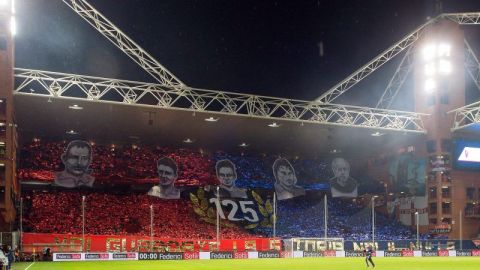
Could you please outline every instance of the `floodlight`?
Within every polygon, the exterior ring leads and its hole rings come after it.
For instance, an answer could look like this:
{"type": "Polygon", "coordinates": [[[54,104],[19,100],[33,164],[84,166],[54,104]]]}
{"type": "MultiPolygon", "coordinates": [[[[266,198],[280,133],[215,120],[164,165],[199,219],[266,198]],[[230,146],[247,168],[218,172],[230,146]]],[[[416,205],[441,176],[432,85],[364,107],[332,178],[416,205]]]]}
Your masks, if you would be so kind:
{"type": "Polygon", "coordinates": [[[194,142],[195,141],[189,138],[187,138],[182,141],[185,143],[190,144],[194,142]]]}
{"type": "Polygon", "coordinates": [[[438,65],[438,72],[443,75],[449,75],[452,71],[452,66],[450,61],[446,60],[439,60],[438,65]]]}
{"type": "Polygon", "coordinates": [[[211,116],[211,117],[203,119],[206,121],[209,122],[215,122],[219,120],[219,118],[215,118],[211,116]]]}
{"type": "Polygon", "coordinates": [[[84,108],[76,104],[75,104],[73,105],[68,106],[69,109],[76,110],[81,110],[84,108]]]}
{"type": "Polygon", "coordinates": [[[16,34],[16,24],[15,17],[12,16],[11,18],[10,25],[10,30],[12,35],[15,36],[16,34]]]}
{"type": "Polygon", "coordinates": [[[430,78],[428,78],[425,82],[425,90],[427,93],[431,93],[435,90],[436,86],[436,81],[434,79],[430,78]]]}
{"type": "Polygon", "coordinates": [[[435,75],[436,71],[436,67],[434,63],[431,62],[426,64],[425,65],[424,67],[425,75],[430,77],[431,76],[435,75]]]}
{"type": "Polygon", "coordinates": [[[440,57],[450,57],[451,51],[451,46],[449,44],[445,43],[442,43],[438,45],[437,52],[437,56],[440,57]]]}
{"type": "Polygon", "coordinates": [[[432,44],[429,44],[424,47],[422,52],[424,60],[427,61],[428,61],[434,58],[436,53],[436,46],[432,44]]]}

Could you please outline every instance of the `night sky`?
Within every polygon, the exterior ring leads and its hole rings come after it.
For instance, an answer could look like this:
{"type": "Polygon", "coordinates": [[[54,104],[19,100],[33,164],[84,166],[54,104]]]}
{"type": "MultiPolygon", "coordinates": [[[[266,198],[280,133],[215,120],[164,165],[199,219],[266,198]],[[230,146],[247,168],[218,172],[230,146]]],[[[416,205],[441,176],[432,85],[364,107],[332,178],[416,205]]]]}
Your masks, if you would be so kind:
{"type": "MultiPolygon", "coordinates": [[[[435,0],[396,0],[264,1],[232,0],[228,1],[132,0],[88,0],[96,8],[186,84],[193,87],[310,100],[314,99],[426,21],[427,17],[435,15],[435,0]],[[318,45],[321,41],[324,48],[322,56],[318,45]]],[[[156,82],[152,78],[60,0],[17,0],[17,14],[18,34],[16,38],[16,67],[143,81],[156,82]]],[[[345,103],[374,106],[378,95],[382,93],[395,68],[395,60],[354,90],[350,99],[339,100],[345,103]]],[[[480,0],[449,0],[443,1],[443,12],[469,12],[480,11],[480,0]]],[[[480,26],[469,26],[465,28],[467,38],[478,55],[480,51],[480,26]]]]}

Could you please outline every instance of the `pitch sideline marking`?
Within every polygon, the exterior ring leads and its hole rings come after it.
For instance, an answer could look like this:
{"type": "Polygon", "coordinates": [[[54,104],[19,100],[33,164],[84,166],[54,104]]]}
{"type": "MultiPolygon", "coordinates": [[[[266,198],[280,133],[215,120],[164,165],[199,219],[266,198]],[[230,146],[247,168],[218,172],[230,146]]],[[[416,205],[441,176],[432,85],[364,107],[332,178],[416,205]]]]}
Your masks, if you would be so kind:
{"type": "Polygon", "coordinates": [[[27,270],[36,262],[33,262],[28,266],[23,270],[27,270]]]}

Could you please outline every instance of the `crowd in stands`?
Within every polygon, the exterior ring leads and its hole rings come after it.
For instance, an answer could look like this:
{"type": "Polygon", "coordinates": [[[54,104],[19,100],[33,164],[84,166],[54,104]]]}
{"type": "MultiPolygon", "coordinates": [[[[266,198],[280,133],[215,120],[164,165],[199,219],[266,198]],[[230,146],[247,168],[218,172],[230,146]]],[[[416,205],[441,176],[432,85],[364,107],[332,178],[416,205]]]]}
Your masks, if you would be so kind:
{"type": "MultiPolygon", "coordinates": [[[[112,145],[108,146],[91,143],[93,149],[92,158],[92,162],[90,166],[93,175],[97,181],[123,182],[158,183],[158,178],[156,168],[156,161],[163,156],[167,156],[175,160],[178,165],[179,176],[176,185],[181,186],[195,186],[214,183],[215,179],[212,175],[211,167],[213,167],[211,159],[202,154],[200,151],[187,149],[175,149],[164,147],[138,147],[134,145],[125,146],[121,147],[112,145]]],[[[20,164],[18,174],[20,180],[29,181],[38,181],[53,182],[56,172],[63,170],[63,165],[60,158],[68,143],[64,141],[56,142],[50,142],[36,139],[31,142],[23,146],[20,155],[20,164]]]]}
{"type": "MultiPolygon", "coordinates": [[[[196,186],[217,183],[214,170],[216,160],[229,159],[236,165],[238,177],[236,185],[245,188],[263,188],[268,189],[272,188],[275,180],[272,171],[272,165],[278,156],[261,154],[251,155],[230,155],[220,151],[211,154],[207,154],[201,151],[192,149],[183,149],[153,146],[149,147],[143,146],[127,145],[123,146],[103,145],[91,143],[93,150],[90,168],[95,179],[100,182],[127,183],[156,183],[158,179],[155,161],[164,156],[174,159],[178,165],[179,178],[174,185],[181,186],[196,186]]],[[[23,181],[35,181],[52,182],[55,177],[55,173],[63,170],[63,165],[60,158],[69,142],[63,141],[48,141],[36,139],[24,145],[20,153],[20,161],[18,173],[19,179],[23,181]]],[[[308,189],[328,189],[327,180],[333,176],[329,165],[325,160],[303,159],[294,156],[290,161],[296,172],[298,183],[308,189]]]]}
{"type": "MultiPolygon", "coordinates": [[[[91,143],[93,150],[91,168],[95,181],[117,183],[157,183],[158,179],[155,162],[161,157],[166,156],[172,158],[178,165],[179,176],[174,185],[179,186],[199,186],[218,183],[215,174],[215,164],[218,160],[229,159],[235,164],[237,173],[236,186],[244,188],[255,188],[272,189],[275,181],[271,167],[278,156],[273,155],[257,154],[252,155],[246,154],[231,155],[220,151],[210,154],[198,150],[152,146],[152,147],[129,145],[123,146],[103,145],[91,143]]],[[[21,181],[35,181],[52,182],[55,177],[55,173],[63,170],[63,165],[60,158],[67,145],[67,141],[60,141],[52,142],[36,139],[22,147],[18,172],[18,176],[21,181]]],[[[295,170],[299,185],[311,190],[328,190],[328,181],[333,175],[331,167],[328,160],[309,159],[292,157],[290,161],[295,170]]],[[[363,174],[361,178],[357,179],[361,193],[375,193],[383,191],[383,186],[372,180],[362,181],[367,176],[363,174]]]]}
{"type": "MultiPolygon", "coordinates": [[[[81,211],[81,197],[86,194],[86,234],[117,235],[121,234],[150,235],[150,205],[154,205],[155,213],[154,224],[156,236],[176,238],[191,238],[212,239],[216,235],[215,226],[200,220],[193,211],[189,200],[185,198],[178,200],[166,200],[139,193],[124,191],[120,193],[100,191],[80,191],[32,192],[25,198],[29,204],[24,221],[26,231],[46,233],[65,233],[78,234],[82,232],[81,211]]],[[[236,166],[237,178],[236,185],[243,188],[273,189],[274,180],[272,165],[278,156],[261,154],[252,155],[244,154],[233,155],[218,151],[212,154],[190,149],[176,149],[164,147],[153,147],[98,145],[92,143],[93,153],[91,168],[96,181],[110,181],[117,183],[124,181],[133,181],[143,183],[158,183],[155,161],[164,156],[168,156],[177,162],[179,175],[176,186],[201,186],[218,183],[215,174],[215,161],[229,158],[236,166]]],[[[313,200],[303,197],[278,202],[278,222],[276,227],[277,237],[319,237],[324,235],[324,225],[323,202],[317,199],[313,200]]],[[[60,158],[68,142],[50,142],[36,139],[22,147],[18,173],[20,180],[53,182],[55,173],[64,169],[60,158]]],[[[328,202],[328,236],[344,238],[348,240],[367,240],[371,238],[371,209],[360,206],[351,200],[331,199],[328,202]]],[[[330,164],[326,160],[308,159],[292,157],[289,159],[296,172],[298,183],[308,190],[328,190],[328,180],[333,176],[330,164]]],[[[409,228],[378,213],[376,221],[377,239],[413,239],[416,235],[409,228]]],[[[257,235],[272,236],[272,228],[257,228],[250,232],[243,229],[222,227],[222,238],[240,238],[251,237],[251,233],[257,235]]],[[[360,195],[369,192],[379,194],[385,191],[383,185],[365,175],[358,176],[353,171],[352,175],[358,182],[360,195]]]]}
{"type": "MultiPolygon", "coordinates": [[[[278,222],[276,228],[277,235],[287,238],[296,237],[324,237],[324,200],[306,200],[298,198],[293,200],[279,201],[277,210],[278,222]]],[[[372,239],[372,212],[370,207],[364,207],[350,200],[338,199],[329,198],[328,201],[327,236],[331,238],[344,238],[345,240],[364,241],[372,239]]],[[[397,221],[387,217],[380,213],[376,212],[375,228],[376,228],[375,238],[379,240],[388,240],[415,239],[415,232],[397,221]]],[[[261,228],[257,229],[258,233],[268,233],[271,229],[261,228]]],[[[427,236],[421,235],[424,239],[427,236]]]]}
{"type": "Polygon", "coordinates": [[[274,182],[274,178],[270,170],[268,169],[270,163],[270,168],[272,163],[274,162],[268,163],[268,157],[265,155],[230,155],[225,153],[221,151],[215,153],[213,158],[215,162],[225,159],[229,159],[235,164],[236,168],[237,177],[236,186],[245,188],[252,187],[270,189],[273,187],[274,182]]]}
{"type": "MultiPolygon", "coordinates": [[[[270,189],[273,188],[274,182],[274,178],[272,170],[272,166],[277,156],[271,156],[262,154],[258,155],[250,155],[246,154],[238,155],[232,155],[219,151],[214,154],[213,159],[216,161],[224,159],[230,159],[236,166],[238,177],[236,184],[237,186],[246,188],[250,187],[270,189]]],[[[308,189],[315,189],[319,190],[328,188],[325,184],[327,180],[333,176],[330,168],[325,160],[302,159],[295,157],[290,160],[290,161],[295,170],[299,184],[308,189]]]]}
{"type": "MultiPolygon", "coordinates": [[[[90,193],[70,192],[33,192],[25,197],[26,205],[24,220],[24,228],[25,232],[82,234],[82,196],[85,196],[85,233],[100,235],[135,235],[150,236],[150,205],[153,205],[154,227],[154,236],[167,238],[212,239],[216,238],[216,230],[215,226],[202,221],[195,215],[188,200],[165,200],[143,194],[118,194],[94,192],[90,193]]],[[[223,238],[245,238],[252,237],[251,233],[243,229],[222,227],[221,233],[223,238]]]]}
{"type": "MultiPolygon", "coordinates": [[[[215,226],[202,221],[194,212],[189,199],[171,200],[166,200],[142,194],[119,194],[99,192],[86,193],[74,192],[32,192],[26,198],[28,207],[24,221],[24,227],[26,231],[42,233],[61,233],[82,234],[82,222],[81,209],[82,195],[86,195],[85,206],[86,234],[116,235],[150,235],[150,205],[154,206],[154,236],[171,238],[213,239],[216,235],[215,226]]],[[[324,235],[324,201],[303,199],[297,199],[278,202],[276,235],[284,238],[299,237],[320,237],[324,235]]],[[[350,200],[336,199],[328,199],[328,237],[336,237],[348,240],[362,241],[371,239],[371,207],[362,207],[350,200]]],[[[412,230],[396,221],[376,213],[376,239],[380,240],[403,239],[414,239],[416,234],[412,230]]],[[[234,228],[227,228],[222,226],[222,238],[247,238],[253,236],[272,236],[272,227],[261,227],[249,232],[240,227],[234,228]]]]}

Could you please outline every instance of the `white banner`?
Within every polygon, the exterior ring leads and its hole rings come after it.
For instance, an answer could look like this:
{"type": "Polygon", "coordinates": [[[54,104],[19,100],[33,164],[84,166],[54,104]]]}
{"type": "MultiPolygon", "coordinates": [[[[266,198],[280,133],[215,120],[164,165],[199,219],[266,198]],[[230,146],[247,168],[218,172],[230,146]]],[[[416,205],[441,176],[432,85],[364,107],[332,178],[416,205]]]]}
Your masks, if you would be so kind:
{"type": "Polygon", "coordinates": [[[336,257],[345,257],[345,251],[336,251],[336,257]]]}
{"type": "Polygon", "coordinates": [[[407,226],[416,225],[416,220],[415,213],[418,212],[419,214],[419,225],[424,226],[428,225],[428,218],[427,199],[426,195],[421,197],[412,197],[400,198],[400,204],[399,209],[400,213],[399,218],[400,218],[400,222],[407,226]]]}
{"type": "Polygon", "coordinates": [[[206,259],[210,260],[210,252],[199,252],[199,259],[206,259]]]}
{"type": "Polygon", "coordinates": [[[304,255],[303,251],[294,251],[293,253],[293,257],[296,258],[303,258],[304,256],[304,255]]]}

